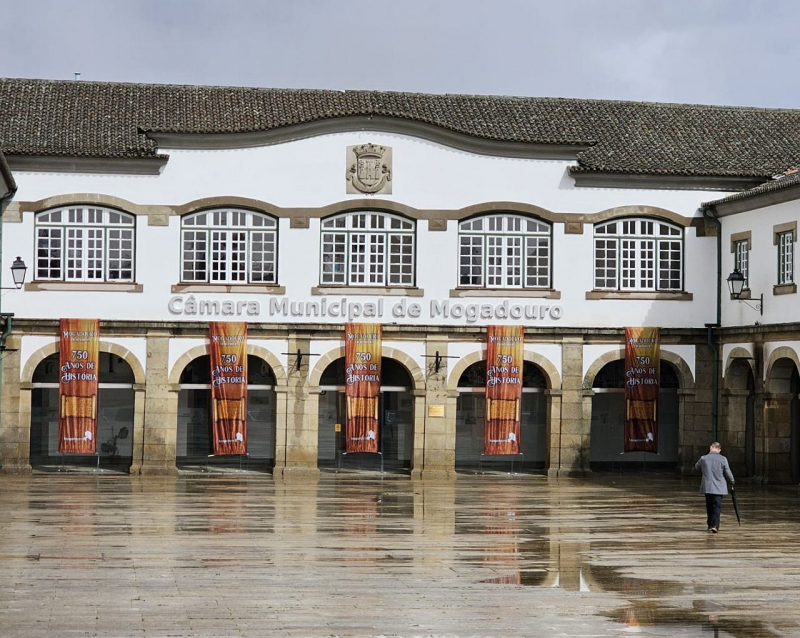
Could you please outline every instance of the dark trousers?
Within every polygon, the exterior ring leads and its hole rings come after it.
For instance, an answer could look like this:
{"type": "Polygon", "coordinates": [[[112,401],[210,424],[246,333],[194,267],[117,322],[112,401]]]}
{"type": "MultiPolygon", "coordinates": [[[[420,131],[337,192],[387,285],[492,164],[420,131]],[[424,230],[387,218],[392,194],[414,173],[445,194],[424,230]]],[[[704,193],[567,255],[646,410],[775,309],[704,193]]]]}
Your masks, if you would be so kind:
{"type": "Polygon", "coordinates": [[[719,528],[720,524],[720,516],[722,507],[723,495],[719,494],[705,494],[707,517],[707,527],[719,528]]]}

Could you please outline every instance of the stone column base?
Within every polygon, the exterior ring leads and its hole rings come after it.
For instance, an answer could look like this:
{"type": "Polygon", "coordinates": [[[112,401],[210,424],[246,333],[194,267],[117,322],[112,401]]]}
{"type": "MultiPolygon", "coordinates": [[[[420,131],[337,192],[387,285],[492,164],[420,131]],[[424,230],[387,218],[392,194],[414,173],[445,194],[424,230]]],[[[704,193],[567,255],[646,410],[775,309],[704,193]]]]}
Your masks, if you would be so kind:
{"type": "Polygon", "coordinates": [[[589,469],[582,469],[578,468],[574,469],[568,468],[552,468],[547,471],[548,478],[589,478],[593,476],[593,471],[589,469]]]}
{"type": "Polygon", "coordinates": [[[142,476],[178,476],[178,470],[176,466],[144,465],[139,470],[139,474],[142,476]]]}
{"type": "Polygon", "coordinates": [[[3,462],[2,467],[0,467],[0,473],[5,474],[13,474],[18,475],[27,474],[31,474],[32,468],[30,464],[24,463],[14,463],[6,461],[7,462],[3,462]]]}
{"type": "Polygon", "coordinates": [[[273,471],[273,478],[275,481],[290,482],[318,482],[321,474],[319,468],[314,467],[292,466],[286,467],[276,467],[273,471]]]}
{"type": "Polygon", "coordinates": [[[457,475],[456,470],[440,469],[424,469],[422,470],[412,470],[411,475],[411,480],[438,481],[454,481],[457,475]]]}

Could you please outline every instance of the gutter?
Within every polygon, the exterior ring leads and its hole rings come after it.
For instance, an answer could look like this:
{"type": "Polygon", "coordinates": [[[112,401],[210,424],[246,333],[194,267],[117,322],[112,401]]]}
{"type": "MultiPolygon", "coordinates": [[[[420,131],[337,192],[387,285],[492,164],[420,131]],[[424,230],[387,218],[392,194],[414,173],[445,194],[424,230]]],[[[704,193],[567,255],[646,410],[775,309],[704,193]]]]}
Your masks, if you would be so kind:
{"type": "Polygon", "coordinates": [[[707,332],[707,343],[713,354],[712,405],[712,436],[714,442],[718,440],[719,381],[719,350],[713,339],[713,329],[721,327],[721,297],[722,291],[721,287],[722,265],[722,230],[720,221],[717,217],[715,208],[703,205],[701,209],[704,218],[716,226],[716,240],[717,248],[716,253],[717,269],[716,286],[716,323],[706,324],[707,332]]]}
{"type": "MultiPolygon", "coordinates": [[[[12,181],[13,186],[9,191],[0,198],[0,267],[2,264],[2,240],[3,214],[8,204],[15,195],[17,191],[17,186],[12,181]]],[[[0,350],[4,350],[7,339],[11,332],[12,320],[13,315],[8,314],[6,317],[4,332],[0,338],[0,350]]],[[[2,389],[2,361],[0,361],[0,394],[2,389]]],[[[2,412],[0,412],[0,427],[2,424],[2,412]]],[[[2,400],[0,397],[0,407],[2,407],[2,400]]],[[[2,462],[0,462],[0,468],[2,468],[2,462]]],[[[3,155],[0,155],[1,160],[3,155]]]]}

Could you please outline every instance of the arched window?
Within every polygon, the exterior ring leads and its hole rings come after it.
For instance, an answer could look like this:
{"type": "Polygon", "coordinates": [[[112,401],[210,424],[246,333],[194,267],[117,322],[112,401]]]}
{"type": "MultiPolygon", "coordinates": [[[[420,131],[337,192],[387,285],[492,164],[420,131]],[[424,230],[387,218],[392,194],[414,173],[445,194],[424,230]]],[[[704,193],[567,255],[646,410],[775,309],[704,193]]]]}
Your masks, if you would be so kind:
{"type": "Polygon", "coordinates": [[[549,224],[537,220],[509,214],[496,214],[463,221],[459,225],[459,287],[499,288],[551,288],[551,228],[549,224]]]}
{"type": "Polygon", "coordinates": [[[595,288],[606,290],[641,291],[678,291],[683,289],[683,230],[679,227],[659,220],[633,218],[611,220],[595,226],[595,288]]]}
{"type": "Polygon", "coordinates": [[[35,217],[36,251],[36,279],[47,281],[94,282],[133,282],[135,275],[135,219],[133,215],[110,209],[85,206],[74,206],[38,213],[35,217]]]}
{"type": "Polygon", "coordinates": [[[322,221],[321,261],[320,284],[362,286],[413,286],[415,281],[415,222],[392,214],[370,211],[347,212],[322,221]]]}
{"type": "Polygon", "coordinates": [[[182,218],[181,243],[181,281],[186,282],[200,282],[234,284],[245,284],[249,283],[276,284],[277,246],[277,224],[275,219],[263,214],[245,210],[219,209],[190,214],[182,218]]]}

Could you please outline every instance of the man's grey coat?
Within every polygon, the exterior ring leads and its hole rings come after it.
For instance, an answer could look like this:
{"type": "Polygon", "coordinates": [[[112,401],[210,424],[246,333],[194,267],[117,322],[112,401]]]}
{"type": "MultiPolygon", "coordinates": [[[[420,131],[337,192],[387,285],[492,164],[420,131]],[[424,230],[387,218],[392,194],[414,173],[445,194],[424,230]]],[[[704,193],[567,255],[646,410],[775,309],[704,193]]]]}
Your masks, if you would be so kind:
{"type": "Polygon", "coordinates": [[[701,457],[699,461],[695,464],[695,469],[701,469],[703,474],[700,488],[700,492],[706,494],[719,494],[723,495],[728,494],[726,479],[732,484],[734,483],[734,478],[730,470],[726,457],[719,453],[710,453],[701,457]]]}

